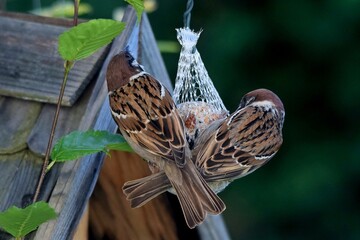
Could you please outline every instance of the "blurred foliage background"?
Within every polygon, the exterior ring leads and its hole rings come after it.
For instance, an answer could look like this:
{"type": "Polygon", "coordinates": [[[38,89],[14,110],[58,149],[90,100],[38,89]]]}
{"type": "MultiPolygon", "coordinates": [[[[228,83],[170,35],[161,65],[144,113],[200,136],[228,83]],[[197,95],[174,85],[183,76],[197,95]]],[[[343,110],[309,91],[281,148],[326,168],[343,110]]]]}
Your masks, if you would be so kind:
{"type": "MultiPolygon", "coordinates": [[[[360,239],[360,88],[360,0],[241,0],[216,1],[196,0],[192,14],[191,27],[196,30],[204,29],[197,45],[210,76],[229,110],[234,111],[245,93],[257,88],[267,88],[277,93],[285,105],[286,115],[284,130],[284,143],[278,154],[264,167],[252,174],[235,182],[220,195],[227,204],[227,209],[223,215],[233,239],[360,239]]],[[[179,51],[175,29],[183,26],[182,16],[187,1],[148,0],[149,17],[155,34],[164,51],[163,56],[171,78],[175,80],[179,51]]],[[[82,17],[89,18],[110,18],[119,15],[123,11],[118,6],[124,6],[123,1],[105,0],[82,0],[92,8],[82,17]]],[[[1,8],[10,11],[27,11],[53,6],[54,0],[1,0],[1,8]]]]}

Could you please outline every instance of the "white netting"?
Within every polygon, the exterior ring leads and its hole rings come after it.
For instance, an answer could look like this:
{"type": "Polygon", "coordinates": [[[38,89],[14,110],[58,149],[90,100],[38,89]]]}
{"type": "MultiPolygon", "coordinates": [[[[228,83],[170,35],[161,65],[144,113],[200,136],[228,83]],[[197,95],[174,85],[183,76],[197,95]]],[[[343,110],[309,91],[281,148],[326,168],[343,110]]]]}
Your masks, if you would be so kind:
{"type": "Polygon", "coordinates": [[[188,28],[177,29],[177,37],[182,47],[179,60],[174,92],[173,98],[178,107],[179,112],[185,124],[186,137],[191,149],[193,146],[194,142],[201,132],[205,129],[214,121],[225,118],[228,114],[228,112],[223,103],[209,76],[200,56],[200,55],[196,48],[196,44],[200,34],[192,31],[188,28]]]}
{"type": "Polygon", "coordinates": [[[200,55],[196,48],[197,41],[201,32],[196,33],[188,28],[177,29],[177,37],[182,47],[179,60],[174,92],[174,100],[177,105],[187,102],[205,102],[213,105],[215,111],[219,113],[222,112],[228,112],[223,103],[211,80],[203,63],[200,55]]]}

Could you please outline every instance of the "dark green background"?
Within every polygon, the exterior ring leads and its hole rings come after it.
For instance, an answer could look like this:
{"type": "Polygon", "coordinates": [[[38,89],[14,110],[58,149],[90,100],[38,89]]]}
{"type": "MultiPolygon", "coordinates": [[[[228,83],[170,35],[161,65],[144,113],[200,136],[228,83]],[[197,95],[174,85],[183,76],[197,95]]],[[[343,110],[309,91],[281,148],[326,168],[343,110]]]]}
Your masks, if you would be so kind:
{"type": "MultiPolygon", "coordinates": [[[[271,0],[213,1],[197,0],[192,15],[191,28],[196,30],[203,29],[197,48],[201,54],[210,76],[229,110],[234,112],[243,94],[257,88],[268,88],[277,93],[285,105],[286,115],[284,130],[284,143],[278,154],[264,167],[243,179],[238,180],[220,195],[227,204],[227,209],[223,215],[233,239],[360,239],[360,129],[359,125],[360,109],[360,0],[271,0]]],[[[182,14],[187,2],[181,1],[160,0],[158,4],[158,9],[149,15],[157,39],[176,41],[175,29],[183,25],[182,14]]],[[[96,9],[88,18],[111,17],[112,9],[123,2],[119,0],[85,0],[96,9]]],[[[33,8],[31,1],[17,0],[7,0],[7,10],[27,11],[33,8]]],[[[177,66],[178,54],[163,53],[171,79],[175,79],[177,66]]],[[[42,1],[42,6],[47,6],[49,2],[42,1]]]]}

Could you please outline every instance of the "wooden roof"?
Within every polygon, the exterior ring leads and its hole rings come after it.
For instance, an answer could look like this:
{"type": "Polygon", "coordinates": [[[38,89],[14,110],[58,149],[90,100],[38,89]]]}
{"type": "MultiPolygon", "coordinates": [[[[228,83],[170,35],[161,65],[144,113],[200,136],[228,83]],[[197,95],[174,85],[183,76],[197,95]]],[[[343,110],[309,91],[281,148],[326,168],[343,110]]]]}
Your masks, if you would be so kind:
{"type": "MultiPolygon", "coordinates": [[[[45,151],[49,137],[52,120],[56,106],[52,103],[56,102],[63,71],[62,60],[56,55],[57,36],[71,25],[71,21],[0,12],[0,72],[0,176],[0,212],[13,205],[23,207],[31,202],[39,176],[45,151]]],[[[171,84],[146,15],[140,25],[136,23],[136,13],[128,7],[123,20],[128,25],[121,35],[116,38],[111,46],[103,49],[90,58],[76,63],[68,84],[61,111],[54,141],[74,130],[94,129],[115,132],[116,126],[110,114],[108,103],[105,76],[107,65],[112,56],[128,46],[133,53],[137,53],[138,59],[147,71],[162,81],[168,89],[172,90],[171,84]]],[[[73,235],[96,184],[105,155],[99,153],[74,161],[56,165],[47,175],[41,194],[41,199],[49,202],[60,215],[57,219],[44,224],[32,234],[31,239],[69,239],[73,235]]],[[[215,217],[208,220],[199,230],[206,239],[217,239],[220,233],[221,239],[226,239],[226,229],[221,227],[222,221],[215,217]],[[206,230],[208,225],[212,231],[206,230]],[[214,218],[217,223],[213,226],[214,218]]],[[[8,235],[0,232],[0,239],[9,239],[8,235]]],[[[121,188],[113,190],[122,194],[121,188]]],[[[158,221],[170,221],[166,217],[158,221]]],[[[126,211],[130,215],[136,212],[126,211]]]]}
{"type": "MultiPolygon", "coordinates": [[[[49,18],[37,17],[27,17],[24,15],[19,19],[19,14],[7,14],[3,13],[1,17],[0,26],[0,77],[0,95],[51,103],[56,103],[61,85],[63,76],[62,66],[63,62],[57,51],[57,39],[59,35],[67,29],[71,21],[61,19],[55,22],[52,18],[49,25],[49,18]]],[[[79,61],[73,68],[68,77],[67,85],[62,104],[68,106],[73,105],[98,70],[107,51],[103,49],[83,61],[79,61]]]]}

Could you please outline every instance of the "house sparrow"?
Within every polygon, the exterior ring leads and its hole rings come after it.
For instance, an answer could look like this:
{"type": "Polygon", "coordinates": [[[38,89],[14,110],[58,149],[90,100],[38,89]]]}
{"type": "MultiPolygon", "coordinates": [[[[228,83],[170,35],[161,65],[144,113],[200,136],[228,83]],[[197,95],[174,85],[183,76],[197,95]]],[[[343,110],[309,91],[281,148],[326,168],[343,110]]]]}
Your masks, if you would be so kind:
{"type": "MultiPolygon", "coordinates": [[[[142,68],[128,51],[124,51],[114,56],[110,62],[107,71],[106,77],[108,86],[111,112],[122,134],[134,151],[151,164],[157,167],[163,173],[167,183],[174,188],[179,200],[187,223],[190,228],[193,228],[202,222],[205,218],[207,213],[218,214],[224,210],[225,206],[221,199],[213,192],[197,170],[191,158],[191,153],[185,139],[184,128],[184,124],[169,92],[162,84],[153,77],[147,73],[142,68]]],[[[141,204],[132,203],[132,207],[139,207],[141,204]]],[[[151,192],[152,188],[147,190],[151,192]]]]}
{"type": "MultiPolygon", "coordinates": [[[[285,113],[283,105],[280,99],[272,92],[266,89],[259,89],[248,93],[243,97],[237,110],[225,119],[213,122],[207,129],[202,132],[195,142],[195,146],[193,152],[193,159],[198,170],[213,190],[217,193],[223,190],[231,181],[245,176],[262,166],[272,158],[279,149],[282,143],[282,131],[285,113]]],[[[148,177],[129,182],[124,185],[123,190],[127,197],[135,206],[138,204],[142,205],[163,192],[168,191],[173,192],[170,185],[163,172],[161,171],[148,177]],[[150,193],[148,189],[152,190],[150,193]]]]}

